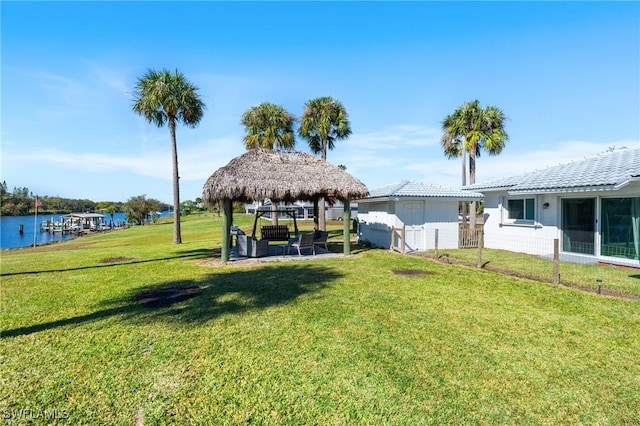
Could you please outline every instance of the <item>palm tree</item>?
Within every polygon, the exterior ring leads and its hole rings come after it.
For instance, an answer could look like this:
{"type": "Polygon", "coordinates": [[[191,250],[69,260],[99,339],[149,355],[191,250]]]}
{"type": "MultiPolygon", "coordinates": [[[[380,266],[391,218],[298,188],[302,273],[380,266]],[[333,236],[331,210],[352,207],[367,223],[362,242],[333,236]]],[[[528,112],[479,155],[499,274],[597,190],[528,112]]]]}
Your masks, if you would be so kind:
{"type": "Polygon", "coordinates": [[[241,122],[245,127],[246,133],[243,139],[244,140],[246,149],[260,148],[273,149],[278,148],[289,149],[295,147],[295,135],[293,129],[296,120],[295,116],[291,114],[282,107],[268,102],[264,102],[259,105],[250,108],[243,114],[241,122]]]}
{"type": "MultiPolygon", "coordinates": [[[[469,160],[469,184],[474,184],[476,180],[476,158],[480,157],[481,151],[485,151],[490,155],[498,155],[503,150],[508,139],[508,135],[504,129],[506,118],[502,110],[494,106],[489,106],[483,109],[477,99],[464,104],[443,120],[442,124],[443,134],[441,142],[445,155],[449,158],[462,157],[462,186],[466,186],[466,157],[468,152],[469,160]]],[[[476,218],[476,205],[473,201],[470,206],[470,214],[471,228],[475,228],[476,218]]],[[[466,210],[463,202],[462,220],[466,221],[466,210]]]]}
{"type": "MultiPolygon", "coordinates": [[[[308,101],[305,105],[298,134],[302,137],[308,140],[309,146],[312,152],[316,154],[321,154],[321,158],[326,161],[327,155],[327,149],[332,150],[335,146],[335,141],[345,139],[352,133],[346,109],[340,102],[330,97],[319,97],[308,101]]],[[[318,229],[324,231],[326,227],[325,222],[324,198],[320,198],[317,202],[318,207],[313,206],[317,213],[317,225],[318,229]]]]}
{"type": "MultiPolygon", "coordinates": [[[[467,103],[458,108],[453,114],[446,116],[442,123],[443,133],[441,141],[445,156],[452,158],[461,157],[462,186],[465,186],[467,181],[467,170],[466,166],[467,150],[464,141],[464,136],[468,130],[469,117],[473,115],[474,110],[478,105],[477,101],[467,103]]],[[[463,224],[466,225],[467,209],[467,205],[465,201],[460,204],[463,224]]]]}
{"type": "MultiPolygon", "coordinates": [[[[293,128],[297,118],[281,106],[266,102],[264,102],[259,105],[249,108],[242,116],[241,122],[245,127],[246,134],[243,139],[247,150],[257,148],[274,149],[278,148],[287,149],[292,149],[295,145],[295,134],[293,128]]],[[[277,203],[272,199],[272,216],[273,224],[278,224],[277,209],[277,203]]]]}
{"type": "Polygon", "coordinates": [[[174,244],[181,244],[180,213],[179,180],[176,135],[176,123],[181,122],[187,126],[193,128],[199,124],[206,106],[201,100],[198,94],[198,88],[186,79],[184,75],[176,70],[174,74],[167,70],[157,71],[149,69],[144,75],[137,80],[134,96],[133,111],[145,117],[149,123],[154,123],[159,127],[163,127],[166,122],[170,130],[173,168],[173,174],[174,244]]]}
{"type": "Polygon", "coordinates": [[[114,223],[114,215],[117,211],[117,209],[115,205],[111,204],[105,208],[105,212],[109,214],[111,218],[111,220],[110,227],[113,228],[115,224],[114,223]]]}

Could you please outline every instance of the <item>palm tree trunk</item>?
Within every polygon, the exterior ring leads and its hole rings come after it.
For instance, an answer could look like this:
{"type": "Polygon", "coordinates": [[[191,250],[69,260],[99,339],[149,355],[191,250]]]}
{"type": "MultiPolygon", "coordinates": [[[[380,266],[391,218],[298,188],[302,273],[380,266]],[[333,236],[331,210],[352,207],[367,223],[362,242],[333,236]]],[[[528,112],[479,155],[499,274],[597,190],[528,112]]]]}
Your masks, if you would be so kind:
{"type": "MultiPolygon", "coordinates": [[[[475,183],[476,173],[476,149],[469,149],[469,180],[471,185],[475,183]]],[[[476,202],[473,200],[470,204],[470,229],[474,230],[476,226],[476,202]]]]}
{"type": "Polygon", "coordinates": [[[174,216],[173,220],[174,224],[174,229],[173,244],[181,244],[180,209],[179,182],[177,148],[176,137],[175,120],[169,120],[169,127],[171,136],[173,171],[173,200],[174,216]]]}
{"type": "MultiPolygon", "coordinates": [[[[466,160],[467,152],[463,145],[462,150],[462,186],[464,187],[466,184],[466,172],[467,174],[466,165],[466,160]]],[[[466,228],[467,222],[466,218],[467,214],[467,202],[462,200],[461,204],[461,208],[462,222],[463,228],[466,228]]]]}
{"type": "MultiPolygon", "coordinates": [[[[318,227],[318,230],[323,231],[327,230],[326,229],[325,204],[325,199],[322,197],[318,199],[318,219],[317,223],[318,227]]],[[[321,157],[323,161],[326,161],[327,151],[327,141],[323,140],[322,143],[322,148],[321,157]]]]}

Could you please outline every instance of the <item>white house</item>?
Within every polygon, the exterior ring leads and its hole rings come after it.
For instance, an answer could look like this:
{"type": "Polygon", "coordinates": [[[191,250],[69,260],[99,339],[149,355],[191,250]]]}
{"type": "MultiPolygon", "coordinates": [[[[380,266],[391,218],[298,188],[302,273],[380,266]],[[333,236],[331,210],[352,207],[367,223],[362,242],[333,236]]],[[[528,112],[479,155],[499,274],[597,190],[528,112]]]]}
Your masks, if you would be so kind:
{"type": "MultiPolygon", "coordinates": [[[[280,209],[292,209],[296,210],[296,215],[298,219],[306,220],[307,219],[313,219],[314,211],[313,202],[297,201],[293,203],[286,203],[282,202],[278,203],[280,209]]],[[[344,212],[343,202],[337,201],[332,206],[325,202],[325,216],[326,220],[341,220],[344,212]]],[[[260,206],[271,206],[271,201],[269,200],[263,203],[256,202],[250,203],[245,203],[245,214],[254,214],[260,206]]],[[[350,203],[351,217],[356,217],[358,206],[357,202],[350,203]]],[[[287,219],[287,215],[281,214],[281,218],[287,219]]],[[[270,219],[270,213],[266,213],[265,217],[270,219]]]]}
{"type": "Polygon", "coordinates": [[[460,201],[478,201],[482,199],[482,194],[432,186],[421,182],[404,181],[372,190],[367,198],[358,200],[358,239],[362,242],[368,242],[378,247],[391,248],[392,237],[404,234],[404,242],[401,246],[401,251],[421,251],[435,248],[434,230],[438,229],[438,248],[458,248],[458,214],[460,201]]]}
{"type": "Polygon", "coordinates": [[[561,256],[574,261],[585,262],[601,262],[640,267],[640,148],[623,149],[578,161],[512,177],[466,186],[463,191],[484,193],[484,247],[548,256],[552,248],[548,242],[559,239],[561,256]]]}

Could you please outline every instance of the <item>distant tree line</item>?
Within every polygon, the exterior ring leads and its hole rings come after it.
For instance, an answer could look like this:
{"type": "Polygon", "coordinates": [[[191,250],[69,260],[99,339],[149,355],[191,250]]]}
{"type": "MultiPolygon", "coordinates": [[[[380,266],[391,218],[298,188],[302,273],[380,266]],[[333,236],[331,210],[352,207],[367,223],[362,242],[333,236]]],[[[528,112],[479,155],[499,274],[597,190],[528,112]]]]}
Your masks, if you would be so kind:
{"type": "MultiPolygon", "coordinates": [[[[171,205],[152,198],[147,198],[145,194],[129,198],[126,202],[103,201],[97,202],[85,199],[69,199],[60,197],[42,196],[37,197],[40,203],[38,210],[38,214],[63,214],[83,212],[95,212],[110,215],[112,220],[115,213],[120,212],[125,213],[130,224],[144,224],[155,220],[160,215],[156,213],[171,209],[171,205]]],[[[6,182],[0,183],[0,216],[9,216],[32,215],[35,211],[36,196],[26,187],[14,187],[12,192],[8,191],[6,182]]],[[[182,214],[187,215],[198,212],[220,210],[217,206],[210,209],[200,197],[193,200],[186,200],[179,204],[182,214]]],[[[242,205],[238,205],[238,211],[244,212],[242,205]]]]}
{"type": "MultiPolygon", "coordinates": [[[[0,215],[5,216],[14,215],[16,216],[33,214],[35,210],[35,206],[36,196],[26,187],[15,187],[10,192],[4,180],[0,185],[0,215]]],[[[40,205],[37,212],[44,214],[48,214],[96,211],[98,208],[98,203],[87,199],[70,199],[61,197],[39,196],[38,198],[40,205]]],[[[122,203],[113,203],[109,202],[109,204],[113,204],[121,207],[122,203]]]]}
{"type": "MultiPolygon", "coordinates": [[[[55,196],[37,196],[39,203],[38,214],[63,214],[83,212],[95,212],[112,215],[118,212],[130,213],[131,211],[134,224],[139,216],[140,204],[144,206],[142,210],[149,208],[145,213],[167,210],[170,206],[157,200],[147,200],[144,195],[130,198],[127,202],[101,201],[97,202],[86,199],[72,199],[55,196]],[[146,201],[141,203],[141,199],[146,201]]],[[[0,216],[17,216],[34,214],[35,210],[36,196],[26,187],[14,187],[12,191],[8,190],[7,184],[4,180],[0,185],[0,216]]]]}

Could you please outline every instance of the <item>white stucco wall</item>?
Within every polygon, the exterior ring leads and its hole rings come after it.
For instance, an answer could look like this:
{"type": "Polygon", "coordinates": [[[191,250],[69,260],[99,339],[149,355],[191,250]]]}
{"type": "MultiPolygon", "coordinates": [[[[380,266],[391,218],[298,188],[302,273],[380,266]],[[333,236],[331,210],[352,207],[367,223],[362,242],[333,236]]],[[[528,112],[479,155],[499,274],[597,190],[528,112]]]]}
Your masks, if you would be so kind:
{"type": "MultiPolygon", "coordinates": [[[[485,192],[484,223],[484,244],[486,248],[500,249],[537,255],[552,256],[553,252],[553,240],[557,237],[560,241],[560,251],[563,252],[562,243],[562,213],[561,209],[562,199],[575,198],[596,198],[596,217],[600,217],[600,199],[607,198],[636,197],[640,195],[640,182],[636,182],[616,191],[599,191],[572,193],[528,195],[510,195],[505,191],[485,192]],[[515,224],[508,220],[506,206],[508,198],[532,198],[536,199],[535,208],[535,221],[531,224],[515,224]],[[550,205],[546,208],[542,207],[546,203],[550,205]]],[[[578,261],[582,258],[586,261],[594,261],[601,260],[624,265],[639,266],[638,261],[598,256],[600,244],[599,236],[600,230],[600,223],[596,223],[596,256],[582,255],[572,253],[573,260],[578,261]]]]}
{"type": "Polygon", "coordinates": [[[359,230],[358,239],[362,241],[366,241],[376,246],[386,248],[390,248],[390,243],[391,227],[398,226],[400,222],[395,214],[395,204],[387,201],[381,202],[364,202],[360,199],[358,213],[359,230]]]}
{"type": "Polygon", "coordinates": [[[359,223],[359,239],[384,248],[390,248],[392,228],[405,228],[405,251],[421,251],[435,248],[435,229],[439,229],[438,244],[439,248],[458,248],[458,201],[438,198],[409,198],[379,202],[359,201],[358,219],[359,223]]]}

